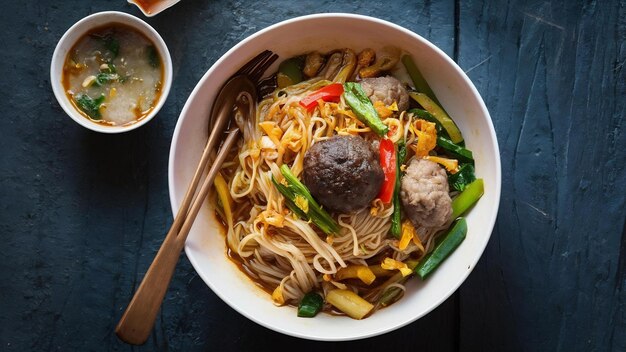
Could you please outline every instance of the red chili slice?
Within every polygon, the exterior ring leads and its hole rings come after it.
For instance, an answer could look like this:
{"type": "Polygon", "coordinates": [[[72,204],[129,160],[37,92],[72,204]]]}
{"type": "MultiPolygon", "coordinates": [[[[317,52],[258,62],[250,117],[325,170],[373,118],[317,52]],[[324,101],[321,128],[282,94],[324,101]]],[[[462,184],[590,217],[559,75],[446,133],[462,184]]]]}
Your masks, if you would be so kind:
{"type": "Polygon", "coordinates": [[[390,139],[381,139],[379,146],[380,162],[384,175],[384,180],[378,196],[383,203],[388,203],[391,201],[394,192],[396,175],[396,154],[394,144],[390,139]]]}
{"type": "Polygon", "coordinates": [[[304,98],[299,102],[301,106],[305,107],[309,111],[313,110],[317,105],[317,101],[320,99],[327,102],[339,102],[341,94],[343,94],[344,89],[342,84],[338,83],[334,83],[326,86],[310,94],[304,98]]]}

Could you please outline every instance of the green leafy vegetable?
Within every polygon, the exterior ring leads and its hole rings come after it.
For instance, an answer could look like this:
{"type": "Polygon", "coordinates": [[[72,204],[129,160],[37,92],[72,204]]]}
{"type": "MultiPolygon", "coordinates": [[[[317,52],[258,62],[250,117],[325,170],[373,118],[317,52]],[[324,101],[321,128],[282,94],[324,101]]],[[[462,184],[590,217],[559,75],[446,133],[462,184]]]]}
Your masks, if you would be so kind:
{"type": "Polygon", "coordinates": [[[99,97],[95,99],[91,98],[88,94],[79,94],[74,97],[76,105],[80,108],[79,109],[89,116],[91,118],[95,120],[101,120],[101,115],[99,110],[101,106],[105,99],[104,93],[99,97]]]}
{"type": "Polygon", "coordinates": [[[467,231],[467,224],[465,218],[460,218],[454,223],[449,231],[435,247],[432,252],[425,256],[414,269],[415,273],[423,280],[435,270],[462,242],[465,239],[467,231]]]}
{"type": "Polygon", "coordinates": [[[96,79],[94,80],[93,84],[97,86],[101,86],[105,84],[117,81],[121,81],[120,76],[116,73],[117,71],[116,66],[112,63],[108,63],[100,69],[100,74],[96,75],[96,79]]]}
{"type": "Polygon", "coordinates": [[[147,47],[146,52],[147,50],[147,55],[148,61],[151,67],[156,68],[160,67],[160,58],[157,49],[152,45],[151,45],[147,47]]]}
{"type": "Polygon", "coordinates": [[[349,105],[357,117],[377,134],[381,136],[385,135],[388,131],[388,127],[382,122],[376,110],[359,83],[351,82],[344,83],[344,92],[343,94],[347,104],[349,105]]]}
{"type": "Polygon", "coordinates": [[[116,58],[117,57],[119,53],[119,49],[120,45],[119,46],[119,41],[109,34],[110,35],[106,35],[103,39],[103,42],[106,49],[111,52],[113,56],[112,59],[116,58]]]}
{"type": "Polygon", "coordinates": [[[113,74],[117,73],[117,69],[114,63],[107,63],[106,66],[106,68],[100,68],[100,72],[102,73],[106,73],[113,74]]]}
{"type": "Polygon", "coordinates": [[[94,84],[98,86],[101,86],[107,83],[113,82],[119,80],[119,75],[114,73],[99,73],[96,77],[94,84]]]}
{"type": "Polygon", "coordinates": [[[285,203],[288,207],[290,209],[297,215],[301,218],[309,220],[308,214],[304,211],[294,202],[295,198],[295,192],[287,186],[280,183],[276,181],[274,177],[272,177],[272,181],[281,194],[285,197],[285,203]]]}
{"type": "Polygon", "coordinates": [[[284,177],[284,183],[278,181],[272,176],[272,181],[281,194],[285,197],[285,203],[292,211],[303,219],[312,221],[316,225],[326,234],[338,233],[339,227],[333,218],[315,201],[306,187],[293,174],[287,165],[283,164],[279,169],[284,177]]]}
{"type": "Polygon", "coordinates": [[[324,301],[322,297],[318,293],[314,292],[308,292],[302,299],[298,307],[298,311],[297,313],[298,317],[314,317],[322,309],[324,301]]]}
{"type": "Polygon", "coordinates": [[[460,191],[464,191],[467,186],[471,183],[476,180],[474,172],[474,166],[468,163],[462,165],[457,173],[448,175],[448,181],[451,188],[460,191]]]}
{"type": "Polygon", "coordinates": [[[101,41],[104,47],[107,51],[111,53],[111,57],[106,60],[110,62],[118,56],[119,52],[120,45],[118,40],[114,37],[114,33],[112,31],[108,31],[104,33],[91,33],[90,36],[97,39],[101,41]]]}

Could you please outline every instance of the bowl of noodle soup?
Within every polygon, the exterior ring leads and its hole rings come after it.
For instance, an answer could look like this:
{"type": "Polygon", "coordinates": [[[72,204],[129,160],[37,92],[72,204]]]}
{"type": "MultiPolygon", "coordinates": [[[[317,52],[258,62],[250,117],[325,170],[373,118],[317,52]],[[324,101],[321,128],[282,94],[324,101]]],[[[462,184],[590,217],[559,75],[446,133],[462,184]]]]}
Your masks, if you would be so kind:
{"type": "MultiPolygon", "coordinates": [[[[476,176],[484,179],[484,195],[465,216],[468,230],[465,240],[426,280],[412,279],[406,282],[404,295],[400,300],[362,320],[322,312],[312,319],[296,317],[296,308],[288,304],[278,307],[269,292],[259,287],[229,256],[225,228],[216,214],[214,197],[206,201],[191,230],[185,246],[186,254],[199,275],[218,296],[238,312],[263,326],[288,335],[308,339],[330,341],[354,340],[383,334],[415,321],[435,308],[451,295],[465,280],[478,261],[490,237],[497,215],[501,184],[499,151],[492,122],[483,100],[465,73],[441,50],[415,33],[386,21],[364,16],[347,14],[320,14],[294,18],[264,29],[247,38],[228,51],[206,72],[190,95],[182,111],[175,130],[170,152],[169,167],[169,190],[172,209],[176,212],[192,177],[208,135],[207,121],[212,104],[220,86],[217,82],[224,82],[252,57],[267,49],[279,54],[280,58],[266,73],[276,72],[280,60],[313,51],[326,52],[339,48],[351,48],[356,51],[366,48],[396,47],[411,55],[419,67],[425,67],[422,73],[445,108],[463,133],[466,146],[474,152],[476,176]]],[[[298,288],[285,287],[283,294],[288,298],[290,294],[297,295],[298,288]]],[[[328,263],[324,262],[316,266],[328,267],[328,263]]]]}

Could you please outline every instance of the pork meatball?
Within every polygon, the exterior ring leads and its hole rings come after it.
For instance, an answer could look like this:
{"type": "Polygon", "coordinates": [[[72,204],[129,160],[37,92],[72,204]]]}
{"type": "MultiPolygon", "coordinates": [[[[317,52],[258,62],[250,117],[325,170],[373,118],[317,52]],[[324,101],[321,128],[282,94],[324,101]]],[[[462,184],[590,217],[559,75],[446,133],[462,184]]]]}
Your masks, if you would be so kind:
{"type": "Polygon", "coordinates": [[[452,201],[449,195],[449,189],[446,171],[436,163],[425,159],[413,159],[408,166],[405,174],[401,181],[401,191],[400,195],[404,208],[405,213],[416,227],[420,226],[433,228],[444,225],[449,219],[452,213],[452,201]]]}
{"type": "Polygon", "coordinates": [[[363,79],[360,83],[364,91],[373,103],[377,101],[381,101],[387,106],[391,105],[395,101],[397,104],[399,111],[404,111],[408,109],[409,105],[409,97],[406,89],[402,83],[394,77],[390,76],[383,76],[385,77],[367,78],[363,79]]]}
{"type": "Polygon", "coordinates": [[[304,158],[304,168],[303,181],[315,199],[327,209],[342,213],[348,213],[365,208],[377,195],[384,179],[384,175],[378,159],[378,155],[369,143],[360,137],[350,136],[335,136],[328,139],[317,142],[308,150],[304,158]]]}

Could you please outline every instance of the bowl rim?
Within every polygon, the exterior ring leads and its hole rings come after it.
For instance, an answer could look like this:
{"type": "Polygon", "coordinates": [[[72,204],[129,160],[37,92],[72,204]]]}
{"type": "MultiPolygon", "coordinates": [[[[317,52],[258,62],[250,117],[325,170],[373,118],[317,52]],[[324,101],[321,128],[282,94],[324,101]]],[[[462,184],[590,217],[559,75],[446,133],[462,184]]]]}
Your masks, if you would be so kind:
{"type": "Polygon", "coordinates": [[[169,94],[172,85],[173,67],[171,57],[165,41],[155,29],[143,20],[133,15],[117,11],[104,11],[91,14],[79,20],[68,29],[59,40],[52,55],[50,66],[50,83],[56,99],[67,115],[80,125],[93,131],[109,134],[128,132],[144,125],[153,119],[165,103],[169,94]],[[149,38],[155,45],[161,55],[164,71],[164,75],[161,94],[157,103],[150,113],[142,119],[129,125],[119,126],[106,126],[92,121],[80,114],[68,99],[61,80],[63,76],[62,70],[68,50],[87,32],[97,26],[103,26],[112,23],[121,23],[132,27],[149,38]],[[72,36],[76,37],[70,42],[72,36]]]}
{"type": "Polygon", "coordinates": [[[494,206],[488,213],[489,221],[484,228],[490,230],[479,245],[478,254],[471,260],[471,267],[464,271],[445,294],[438,297],[430,307],[423,312],[392,326],[385,327],[346,337],[329,337],[312,334],[302,334],[271,325],[242,309],[229,297],[218,290],[214,290],[205,274],[198,270],[198,261],[192,254],[192,249],[187,242],[185,246],[185,252],[194,269],[212,291],[233,309],[250,320],[264,327],[283,334],[304,339],[322,341],[349,341],[363,339],[384,334],[407,325],[423,317],[439,306],[455,292],[463,284],[482,256],[492,234],[497,217],[501,195],[501,164],[499,146],[492,119],[481,95],[467,75],[445,52],[425,38],[410,30],[388,21],[370,16],[347,13],[318,13],[291,18],[271,25],[252,34],[236,44],[215,61],[200,79],[190,94],[182,109],[173,134],[168,163],[168,188],[172,212],[175,216],[178,210],[180,199],[175,199],[174,168],[174,162],[177,152],[177,143],[179,139],[184,118],[191,106],[191,102],[211,74],[243,46],[260,36],[279,27],[291,24],[295,22],[319,19],[359,20],[372,22],[404,33],[423,43],[449,64],[468,86],[471,92],[477,99],[480,111],[485,116],[489,134],[495,154],[493,162],[495,166],[494,206]]]}

